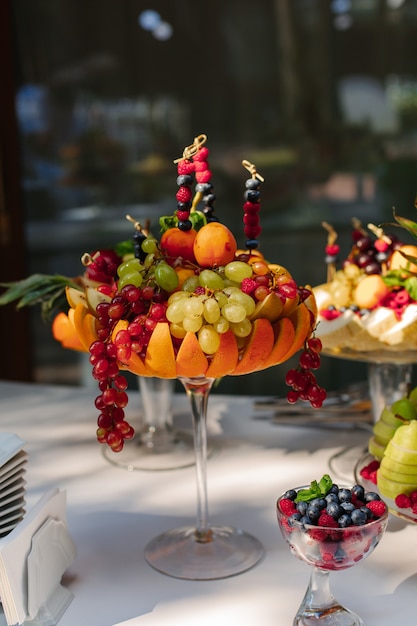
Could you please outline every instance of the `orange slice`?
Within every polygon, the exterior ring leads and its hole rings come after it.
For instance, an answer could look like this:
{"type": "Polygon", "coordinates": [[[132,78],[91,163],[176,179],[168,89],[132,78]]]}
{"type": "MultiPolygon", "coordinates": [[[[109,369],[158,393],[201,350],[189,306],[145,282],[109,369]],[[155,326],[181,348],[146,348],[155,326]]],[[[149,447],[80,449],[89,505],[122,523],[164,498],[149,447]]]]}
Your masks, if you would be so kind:
{"type": "Polygon", "coordinates": [[[64,348],[81,351],[85,351],[84,345],[81,342],[75,330],[74,326],[70,321],[68,317],[64,312],[60,312],[55,317],[52,323],[52,330],[53,336],[57,341],[61,343],[64,348]]]}
{"type": "Polygon", "coordinates": [[[72,310],[73,314],[69,318],[73,324],[76,332],[82,345],[84,346],[84,350],[88,352],[92,341],[89,341],[90,335],[87,331],[84,322],[87,315],[90,315],[87,308],[82,303],[78,303],[74,309],[70,310],[69,315],[72,310]]]}
{"type": "Polygon", "coordinates": [[[201,348],[195,333],[187,332],[178,351],[176,359],[176,372],[178,376],[190,377],[197,376],[205,376],[208,366],[208,360],[201,348]]]}
{"type": "Polygon", "coordinates": [[[236,367],[231,374],[234,375],[240,375],[250,373],[262,369],[264,361],[266,361],[270,354],[274,344],[274,332],[271,324],[267,319],[261,318],[254,321],[251,334],[242,356],[236,367]]]}
{"type": "Polygon", "coordinates": [[[234,369],[238,361],[238,349],[236,339],[232,331],[228,330],[227,332],[219,335],[220,343],[219,348],[213,356],[205,375],[210,378],[220,378],[233,372],[234,369]]]}
{"type": "Polygon", "coordinates": [[[147,349],[145,359],[145,366],[148,376],[154,376],[162,378],[176,378],[177,374],[176,369],[175,355],[170,332],[168,323],[162,322],[158,322],[151,336],[147,349]]]}
{"type": "Polygon", "coordinates": [[[295,335],[295,329],[290,319],[284,318],[273,324],[274,337],[275,342],[273,347],[269,356],[263,364],[263,369],[279,364],[285,360],[285,356],[290,350],[293,344],[295,335]]]}
{"type": "Polygon", "coordinates": [[[146,369],[145,365],[143,361],[136,353],[132,352],[131,356],[125,368],[132,373],[139,376],[149,376],[146,369]]]}

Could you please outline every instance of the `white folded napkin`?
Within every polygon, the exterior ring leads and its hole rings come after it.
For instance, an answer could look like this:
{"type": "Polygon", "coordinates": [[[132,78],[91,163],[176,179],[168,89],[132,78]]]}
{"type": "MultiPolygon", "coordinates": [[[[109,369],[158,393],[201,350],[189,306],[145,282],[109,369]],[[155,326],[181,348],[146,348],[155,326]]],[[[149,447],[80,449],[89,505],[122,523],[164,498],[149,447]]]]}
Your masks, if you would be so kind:
{"type": "Polygon", "coordinates": [[[72,594],[61,586],[61,576],[75,558],[75,547],[66,529],[66,492],[55,489],[45,494],[35,506],[11,532],[0,540],[0,596],[8,626],[20,625],[42,613],[54,615],[55,620],[47,623],[56,623],[72,599],[72,594]]]}

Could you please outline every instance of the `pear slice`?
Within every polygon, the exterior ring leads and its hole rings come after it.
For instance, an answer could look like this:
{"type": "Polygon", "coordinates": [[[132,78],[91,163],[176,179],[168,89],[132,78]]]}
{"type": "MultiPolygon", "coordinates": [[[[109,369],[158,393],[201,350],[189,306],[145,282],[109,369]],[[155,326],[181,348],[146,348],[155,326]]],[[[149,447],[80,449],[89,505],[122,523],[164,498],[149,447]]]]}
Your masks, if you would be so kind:
{"type": "Polygon", "coordinates": [[[380,471],[378,471],[377,480],[377,485],[380,492],[383,497],[390,498],[394,500],[400,494],[410,493],[417,490],[417,476],[414,484],[409,483],[399,482],[388,479],[384,476],[380,475],[380,471]]]}
{"type": "Polygon", "coordinates": [[[377,442],[383,445],[387,445],[393,436],[396,430],[396,428],[387,424],[380,419],[374,424],[373,430],[374,436],[377,442]]]}
{"type": "Polygon", "coordinates": [[[77,305],[81,303],[87,308],[88,308],[87,300],[85,294],[85,292],[75,288],[67,285],[66,288],[66,295],[67,301],[69,305],[72,309],[75,309],[77,305]]]}
{"type": "MultiPolygon", "coordinates": [[[[412,486],[417,485],[417,472],[411,473],[405,473],[393,471],[391,469],[387,468],[385,464],[381,462],[381,465],[378,471],[378,481],[382,478],[394,482],[412,486]]],[[[409,487],[406,489],[409,490],[409,487]]]]}
{"type": "Polygon", "coordinates": [[[386,406],[383,410],[379,419],[389,426],[394,427],[396,431],[396,429],[401,426],[405,423],[402,419],[397,418],[392,410],[392,406],[391,409],[386,406]]]}
{"type": "Polygon", "coordinates": [[[383,458],[386,447],[386,445],[379,442],[375,437],[371,437],[368,443],[368,448],[369,454],[373,456],[376,459],[380,461],[383,458]]]}
{"type": "Polygon", "coordinates": [[[385,455],[383,459],[383,472],[386,477],[389,472],[405,475],[409,475],[416,476],[417,472],[416,471],[416,466],[403,463],[396,461],[385,455]]]}
{"type": "Polygon", "coordinates": [[[95,315],[98,304],[105,302],[110,303],[112,300],[111,296],[102,293],[98,291],[92,287],[87,287],[85,291],[86,296],[86,300],[89,310],[95,315]]]}

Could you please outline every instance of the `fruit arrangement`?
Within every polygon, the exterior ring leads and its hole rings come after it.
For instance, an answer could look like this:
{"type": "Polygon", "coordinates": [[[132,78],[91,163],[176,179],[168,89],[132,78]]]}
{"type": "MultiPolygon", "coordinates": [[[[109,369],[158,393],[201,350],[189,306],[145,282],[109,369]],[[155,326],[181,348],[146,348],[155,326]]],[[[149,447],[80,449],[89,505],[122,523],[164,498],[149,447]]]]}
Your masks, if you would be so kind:
{"type": "Polygon", "coordinates": [[[368,444],[368,450],[373,459],[360,469],[360,476],[367,482],[374,483],[383,497],[389,501],[393,509],[404,513],[407,517],[417,521],[417,387],[413,387],[407,395],[393,403],[390,407],[384,407],[380,417],[373,427],[373,433],[368,444]]]}
{"type": "Polygon", "coordinates": [[[327,473],[318,481],[312,481],[309,487],[290,489],[279,498],[277,504],[277,514],[280,527],[294,554],[311,565],[329,570],[345,569],[361,558],[378,543],[386,525],[388,510],[386,504],[377,493],[365,490],[361,485],[357,484],[350,488],[335,484],[327,473]]]}
{"type": "MultiPolygon", "coordinates": [[[[403,243],[396,235],[384,232],[382,228],[369,224],[366,231],[358,220],[353,220],[352,244],[348,254],[338,269],[339,246],[336,242],[337,234],[329,224],[323,223],[328,233],[326,249],[327,282],[313,288],[318,308],[317,336],[322,340],[324,349],[337,353],[346,350],[357,352],[367,352],[375,350],[396,351],[406,351],[417,350],[417,246],[403,243]]],[[[414,222],[400,217],[394,212],[396,225],[405,228],[415,236],[414,222]]]]}
{"type": "Polygon", "coordinates": [[[243,211],[244,248],[240,249],[233,234],[214,214],[215,199],[205,135],[199,135],[177,161],[177,207],[173,215],[160,218],[160,238],[151,232],[149,225],[143,226],[131,216],[126,216],[133,226],[133,238],[112,248],[82,255],[83,275],[65,286],[67,310],[54,317],[52,328],[55,337],[65,347],[89,352],[93,375],[101,391],[95,402],[99,412],[97,438],[116,452],[122,450],[125,440],[133,437],[133,429],[125,419],[127,381],[123,369],[140,376],[165,378],[194,377],[220,378],[227,375],[237,376],[265,369],[284,362],[301,349],[299,365],[288,373],[286,381],[291,388],[288,401],[306,400],[316,407],[320,407],[327,393],[317,383],[313,370],[320,366],[321,341],[314,336],[317,308],[311,288],[299,286],[285,267],[267,261],[259,250],[261,185],[263,179],[252,163],[242,162],[251,175],[245,184],[243,211]]]}

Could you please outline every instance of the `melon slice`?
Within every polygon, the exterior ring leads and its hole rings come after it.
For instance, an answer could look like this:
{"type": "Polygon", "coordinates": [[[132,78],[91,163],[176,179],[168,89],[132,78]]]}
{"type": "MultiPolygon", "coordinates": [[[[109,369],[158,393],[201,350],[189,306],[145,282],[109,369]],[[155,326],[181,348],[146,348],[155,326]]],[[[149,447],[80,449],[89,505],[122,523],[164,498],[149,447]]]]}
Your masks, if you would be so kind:
{"type": "Polygon", "coordinates": [[[168,323],[162,322],[158,322],[151,336],[147,349],[145,359],[145,366],[149,376],[155,376],[161,378],[176,378],[177,374],[176,369],[175,355],[168,323]]]}
{"type": "Polygon", "coordinates": [[[176,361],[176,372],[178,376],[188,377],[201,376],[205,375],[208,368],[208,360],[201,348],[195,333],[187,332],[178,351],[176,361]]]}
{"type": "Polygon", "coordinates": [[[288,352],[284,356],[281,362],[288,360],[292,356],[303,346],[306,340],[312,334],[312,323],[310,310],[301,302],[288,318],[294,326],[294,340],[288,352]]]}
{"type": "Polygon", "coordinates": [[[262,369],[264,363],[270,354],[274,344],[274,332],[271,324],[267,319],[261,318],[254,321],[251,334],[244,350],[242,357],[233,371],[231,375],[241,375],[250,373],[262,369]]]}
{"type": "Polygon", "coordinates": [[[285,355],[289,352],[294,341],[295,333],[295,329],[290,319],[286,318],[283,318],[274,324],[273,323],[274,338],[275,342],[269,356],[263,364],[264,369],[281,363],[285,359],[285,355]]]}
{"type": "Polygon", "coordinates": [[[226,331],[228,332],[219,335],[220,343],[219,348],[213,356],[205,375],[210,378],[220,378],[232,373],[235,368],[238,361],[238,348],[235,336],[231,330],[226,331]]]}

